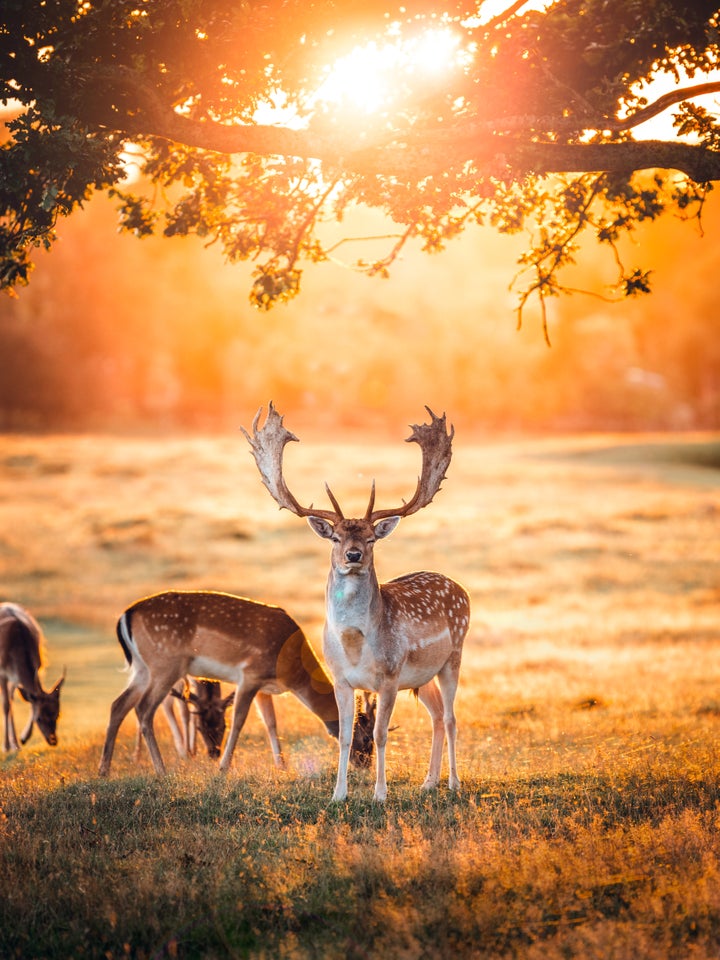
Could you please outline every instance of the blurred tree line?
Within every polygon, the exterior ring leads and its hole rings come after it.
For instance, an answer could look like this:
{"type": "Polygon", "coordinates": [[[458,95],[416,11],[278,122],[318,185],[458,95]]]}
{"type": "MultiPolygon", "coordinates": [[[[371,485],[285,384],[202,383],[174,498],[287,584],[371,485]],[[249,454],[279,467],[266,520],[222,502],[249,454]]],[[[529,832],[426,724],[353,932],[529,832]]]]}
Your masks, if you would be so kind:
{"type": "MultiPolygon", "coordinates": [[[[720,425],[720,343],[715,298],[720,213],[708,205],[703,237],[686,224],[659,223],[637,229],[635,239],[654,271],[654,296],[616,305],[578,294],[551,302],[550,323],[551,349],[544,344],[540,324],[529,317],[518,333],[510,321],[514,301],[509,291],[516,241],[477,230],[437,259],[409,249],[387,281],[369,280],[340,267],[306,273],[306,296],[261,317],[247,302],[248,268],[224,265],[218,253],[194,238],[171,242],[112,234],[113,210],[101,197],[62,226],[61,239],[50,254],[41,256],[30,287],[0,301],[0,428],[4,430],[234,430],[272,397],[298,426],[392,429],[412,421],[424,403],[446,410],[458,428],[493,431],[718,429],[720,425]]],[[[589,254],[577,270],[577,287],[597,286],[597,270],[589,254]]],[[[387,230],[386,224],[365,222],[362,230],[387,230]]]]}

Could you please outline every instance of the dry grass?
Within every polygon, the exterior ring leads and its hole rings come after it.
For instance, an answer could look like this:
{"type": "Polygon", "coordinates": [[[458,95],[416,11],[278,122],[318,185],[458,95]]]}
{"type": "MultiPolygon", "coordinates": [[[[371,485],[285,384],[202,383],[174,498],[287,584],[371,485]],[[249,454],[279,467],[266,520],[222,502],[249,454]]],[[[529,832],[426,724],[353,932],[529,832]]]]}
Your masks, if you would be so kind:
{"type": "MultiPolygon", "coordinates": [[[[313,716],[287,697],[277,707],[292,769],[275,773],[260,723],[251,716],[228,780],[218,779],[208,760],[182,765],[160,738],[172,774],[161,783],[132,761],[133,725],[121,734],[111,781],[98,781],[95,772],[110,702],[124,686],[123,659],[113,633],[118,614],[137,597],[168,587],[213,587],[283,604],[304,624],[319,651],[327,551],[300,520],[277,510],[260,485],[241,437],[157,440],[90,437],[4,437],[0,457],[0,564],[4,597],[27,604],[46,627],[49,681],[67,664],[58,749],[33,744],[0,764],[0,857],[6,895],[0,899],[0,955],[24,957],[456,957],[711,958],[720,954],[720,764],[716,745],[720,723],[720,479],[717,443],[606,438],[464,445],[460,437],[444,490],[429,509],[406,521],[376,552],[383,578],[426,567],[448,573],[469,587],[474,607],[458,700],[461,793],[419,793],[429,749],[428,721],[410,696],[400,697],[388,760],[389,798],[385,810],[371,804],[371,775],[354,773],[348,805],[330,805],[336,751],[313,716]]],[[[348,510],[363,508],[373,473],[380,503],[408,495],[418,470],[413,446],[324,446],[302,443],[288,451],[290,480],[301,499],[318,501],[326,478],[348,510]]]]}

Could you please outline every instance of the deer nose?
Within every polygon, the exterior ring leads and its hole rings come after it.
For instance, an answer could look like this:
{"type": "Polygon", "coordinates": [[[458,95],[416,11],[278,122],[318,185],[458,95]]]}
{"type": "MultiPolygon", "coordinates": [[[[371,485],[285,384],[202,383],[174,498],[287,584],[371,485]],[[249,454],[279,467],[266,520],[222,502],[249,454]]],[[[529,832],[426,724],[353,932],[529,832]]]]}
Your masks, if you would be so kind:
{"type": "Polygon", "coordinates": [[[355,550],[346,551],[346,558],[347,562],[352,563],[358,562],[362,559],[362,555],[361,551],[355,550]]]}

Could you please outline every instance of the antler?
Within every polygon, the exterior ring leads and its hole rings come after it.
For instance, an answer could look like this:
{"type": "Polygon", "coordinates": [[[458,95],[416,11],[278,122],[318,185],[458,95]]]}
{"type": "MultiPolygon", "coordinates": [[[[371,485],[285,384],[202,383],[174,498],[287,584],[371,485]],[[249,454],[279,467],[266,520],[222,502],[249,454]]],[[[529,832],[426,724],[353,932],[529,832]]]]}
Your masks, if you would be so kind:
{"type": "Polygon", "coordinates": [[[452,456],[452,442],[455,427],[451,426],[449,435],[446,430],[446,416],[437,417],[430,408],[425,406],[431,418],[431,424],[411,425],[412,433],[405,442],[417,442],[422,450],[422,468],[415,493],[411,499],[398,508],[373,510],[375,490],[373,485],[366,518],[372,522],[392,516],[407,516],[428,505],[439,490],[452,456]]]}
{"type": "Polygon", "coordinates": [[[300,517],[315,516],[334,522],[343,517],[337,502],[326,484],[326,489],[333,505],[336,509],[332,511],[315,509],[311,506],[307,508],[301,506],[286,485],[282,472],[282,463],[285,444],[291,441],[298,441],[298,438],[283,426],[283,418],[270,401],[265,425],[259,430],[258,425],[262,411],[262,406],[258,411],[252,423],[253,436],[241,427],[249,443],[263,482],[273,498],[281,508],[285,508],[300,517]]]}

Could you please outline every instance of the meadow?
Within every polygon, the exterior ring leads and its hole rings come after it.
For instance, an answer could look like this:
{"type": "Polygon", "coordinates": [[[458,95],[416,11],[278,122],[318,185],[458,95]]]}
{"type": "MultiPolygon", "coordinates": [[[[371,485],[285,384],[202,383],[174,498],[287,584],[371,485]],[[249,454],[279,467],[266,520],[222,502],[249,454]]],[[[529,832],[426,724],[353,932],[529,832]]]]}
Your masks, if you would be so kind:
{"type": "MultiPolygon", "coordinates": [[[[275,703],[289,769],[275,771],[260,719],[251,714],[225,779],[207,757],[179,761],[160,715],[156,724],[169,775],[158,781],[146,755],[135,761],[133,717],[121,729],[110,780],[96,777],[109,706],[128,680],[114,630],[118,615],[136,598],[170,587],[220,589],[280,604],[301,622],[319,654],[328,546],[269,499],[240,433],[210,437],[2,436],[0,445],[0,593],[31,608],[47,634],[46,688],[67,668],[57,748],[46,747],[37,734],[17,755],[0,758],[0,956],[22,958],[442,958],[446,957],[611,960],[707,960],[720,956],[720,438],[709,436],[597,436],[518,440],[457,439],[447,481],[435,501],[376,547],[376,565],[382,579],[423,568],[441,570],[469,588],[473,609],[457,701],[460,792],[420,792],[431,743],[428,717],[409,693],[398,699],[388,751],[389,798],[383,807],[372,803],[372,771],[352,771],[348,803],[331,804],[337,750],[317,719],[289,695],[275,703]]],[[[411,495],[419,467],[417,447],[401,443],[395,442],[302,443],[288,448],[286,475],[299,500],[320,503],[327,479],[347,513],[363,511],[374,475],[380,506],[411,495]]]]}

